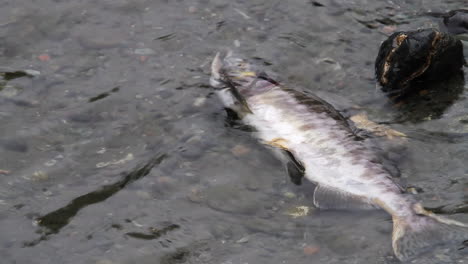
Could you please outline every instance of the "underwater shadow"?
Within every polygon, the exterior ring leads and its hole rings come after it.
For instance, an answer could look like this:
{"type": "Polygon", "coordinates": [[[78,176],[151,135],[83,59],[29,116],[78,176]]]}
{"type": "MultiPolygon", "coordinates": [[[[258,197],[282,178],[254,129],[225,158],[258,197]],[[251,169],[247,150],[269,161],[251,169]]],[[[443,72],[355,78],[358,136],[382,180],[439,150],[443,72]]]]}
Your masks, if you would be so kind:
{"type": "Polygon", "coordinates": [[[412,92],[406,94],[402,96],[389,96],[393,109],[394,107],[398,112],[396,120],[397,123],[409,122],[416,123],[440,118],[444,113],[460,96],[464,90],[465,81],[463,73],[456,74],[449,79],[443,81],[418,83],[412,88],[412,92]]]}
{"type": "Polygon", "coordinates": [[[152,159],[144,165],[137,168],[124,176],[121,180],[111,184],[103,186],[97,190],[91,192],[78,197],[74,199],[65,206],[40,217],[35,220],[40,228],[37,232],[42,235],[39,238],[32,241],[24,242],[24,247],[31,247],[36,245],[42,241],[47,240],[50,235],[57,233],[70,222],[73,217],[82,209],[90,205],[101,202],[109,198],[133,182],[138,180],[149,174],[153,167],[160,164],[167,156],[165,154],[161,154],[152,159]]]}

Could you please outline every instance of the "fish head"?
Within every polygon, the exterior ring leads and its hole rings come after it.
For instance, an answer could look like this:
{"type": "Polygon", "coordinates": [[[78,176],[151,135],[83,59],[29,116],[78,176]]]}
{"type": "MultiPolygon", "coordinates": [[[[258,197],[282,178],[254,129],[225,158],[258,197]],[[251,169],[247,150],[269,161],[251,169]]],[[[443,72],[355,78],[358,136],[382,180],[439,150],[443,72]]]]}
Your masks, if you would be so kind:
{"type": "Polygon", "coordinates": [[[232,51],[228,51],[224,57],[219,51],[213,60],[211,67],[211,71],[210,84],[215,88],[226,88],[228,82],[234,84],[239,88],[247,87],[256,79],[257,75],[253,69],[252,65],[243,59],[238,57],[234,56],[232,51]]]}

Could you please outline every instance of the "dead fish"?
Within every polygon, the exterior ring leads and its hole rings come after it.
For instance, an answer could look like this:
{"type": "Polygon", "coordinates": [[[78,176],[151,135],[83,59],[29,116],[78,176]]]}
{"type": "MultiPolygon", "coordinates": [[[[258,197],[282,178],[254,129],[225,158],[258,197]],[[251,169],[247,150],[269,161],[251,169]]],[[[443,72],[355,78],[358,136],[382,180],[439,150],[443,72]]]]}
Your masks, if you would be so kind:
{"type": "Polygon", "coordinates": [[[461,242],[468,239],[468,225],[429,212],[409,194],[404,193],[403,189],[394,181],[389,173],[382,165],[374,160],[372,151],[356,136],[347,120],[330,105],[316,96],[303,94],[285,87],[257,69],[246,61],[228,52],[225,57],[218,53],[212,63],[212,73],[210,81],[226,108],[235,111],[244,123],[255,128],[255,135],[261,142],[272,147],[278,152],[286,153],[288,171],[293,180],[300,181],[302,176],[316,184],[313,200],[315,206],[322,209],[363,209],[380,208],[391,214],[393,221],[392,245],[395,255],[401,260],[411,259],[437,245],[452,242],[461,242]]]}

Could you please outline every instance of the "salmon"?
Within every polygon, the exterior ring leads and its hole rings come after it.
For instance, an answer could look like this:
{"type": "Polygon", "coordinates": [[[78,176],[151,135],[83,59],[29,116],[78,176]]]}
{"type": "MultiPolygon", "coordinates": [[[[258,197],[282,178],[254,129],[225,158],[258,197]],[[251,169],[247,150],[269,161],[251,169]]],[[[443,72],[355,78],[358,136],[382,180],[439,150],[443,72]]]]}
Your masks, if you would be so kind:
{"type": "Polygon", "coordinates": [[[350,122],[329,104],[315,95],[300,93],[277,82],[245,60],[236,56],[230,51],[224,56],[217,52],[212,64],[210,83],[215,90],[225,107],[235,112],[244,123],[255,128],[254,136],[261,142],[284,154],[287,168],[293,182],[300,183],[302,176],[316,185],[313,197],[313,204],[320,209],[366,209],[381,208],[392,216],[393,224],[392,243],[393,251],[397,258],[403,261],[412,259],[438,245],[450,243],[460,243],[468,239],[468,229],[466,224],[437,215],[427,210],[413,197],[404,191],[380,162],[375,159],[376,155],[354,131],[350,122]]]}

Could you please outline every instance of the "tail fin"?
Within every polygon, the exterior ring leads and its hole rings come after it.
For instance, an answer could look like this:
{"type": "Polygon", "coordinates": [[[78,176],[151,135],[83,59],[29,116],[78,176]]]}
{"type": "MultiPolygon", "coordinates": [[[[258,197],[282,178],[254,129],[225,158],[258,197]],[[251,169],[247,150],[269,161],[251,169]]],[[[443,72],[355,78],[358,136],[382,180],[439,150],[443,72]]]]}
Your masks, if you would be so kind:
{"type": "Polygon", "coordinates": [[[468,226],[462,223],[440,216],[434,214],[425,210],[420,207],[416,215],[414,215],[409,219],[404,219],[396,217],[393,218],[393,232],[392,243],[395,255],[402,261],[408,260],[430,250],[436,246],[446,244],[458,244],[468,240],[468,226]]]}

